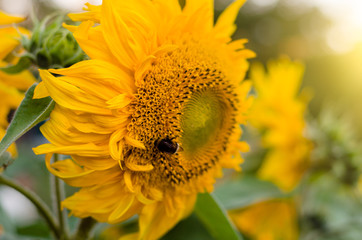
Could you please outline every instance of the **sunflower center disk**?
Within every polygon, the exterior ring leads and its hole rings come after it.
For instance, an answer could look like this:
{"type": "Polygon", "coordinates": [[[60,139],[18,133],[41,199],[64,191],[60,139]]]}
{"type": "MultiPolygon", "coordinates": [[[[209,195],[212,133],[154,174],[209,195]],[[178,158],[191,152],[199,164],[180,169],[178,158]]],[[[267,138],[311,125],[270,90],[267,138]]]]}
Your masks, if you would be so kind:
{"type": "Polygon", "coordinates": [[[222,128],[225,115],[224,111],[227,109],[225,104],[223,104],[212,89],[210,89],[192,94],[190,99],[185,105],[181,119],[181,128],[183,131],[181,139],[181,144],[184,150],[185,157],[192,159],[192,156],[201,151],[203,147],[207,148],[209,141],[215,141],[217,134],[222,128]]]}
{"type": "Polygon", "coordinates": [[[140,86],[130,109],[132,116],[128,129],[130,135],[144,144],[147,149],[141,149],[130,146],[125,147],[125,162],[131,171],[135,169],[130,166],[152,165],[153,169],[149,171],[133,171],[133,175],[137,182],[147,182],[146,186],[153,186],[159,189],[163,189],[168,187],[187,183],[192,179],[205,173],[214,166],[227,147],[230,135],[235,125],[237,99],[232,85],[227,80],[214,59],[205,56],[201,47],[190,48],[185,47],[166,54],[157,58],[144,77],[142,86],[140,86]]]}

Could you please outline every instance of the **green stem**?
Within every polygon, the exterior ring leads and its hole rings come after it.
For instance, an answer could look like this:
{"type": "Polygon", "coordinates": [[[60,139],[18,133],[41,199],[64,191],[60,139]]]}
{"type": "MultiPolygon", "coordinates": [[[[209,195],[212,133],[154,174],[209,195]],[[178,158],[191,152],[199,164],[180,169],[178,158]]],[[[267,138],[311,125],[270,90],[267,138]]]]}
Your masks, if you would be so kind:
{"type": "Polygon", "coordinates": [[[21,186],[14,182],[8,178],[1,174],[0,175],[0,184],[3,184],[16,190],[23,195],[33,203],[36,207],[40,213],[45,219],[51,230],[53,231],[55,236],[59,239],[61,234],[61,232],[50,210],[46,204],[34,193],[29,190],[25,189],[21,186]]]}
{"type": "Polygon", "coordinates": [[[77,231],[72,240],[85,240],[89,239],[90,235],[90,233],[93,228],[97,223],[97,221],[90,217],[88,217],[83,219],[82,219],[78,226],[77,231]]]}
{"type": "MultiPolygon", "coordinates": [[[[57,215],[59,223],[59,227],[61,231],[62,236],[62,239],[69,239],[68,234],[67,221],[67,217],[65,216],[66,212],[62,210],[61,206],[61,202],[64,198],[65,195],[64,190],[64,185],[62,181],[58,178],[54,176],[51,177],[54,177],[53,181],[54,185],[53,189],[55,193],[54,206],[57,213],[57,215]]],[[[60,159],[58,154],[54,154],[54,159],[53,157],[54,162],[56,162],[60,159]]]]}

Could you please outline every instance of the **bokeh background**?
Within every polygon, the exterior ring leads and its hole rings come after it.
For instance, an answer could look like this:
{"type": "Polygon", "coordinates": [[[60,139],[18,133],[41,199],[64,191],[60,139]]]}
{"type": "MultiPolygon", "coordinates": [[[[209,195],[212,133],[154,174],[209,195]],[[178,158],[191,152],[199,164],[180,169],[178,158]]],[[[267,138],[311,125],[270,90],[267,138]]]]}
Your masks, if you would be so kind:
{"type": "MultiPolygon", "coordinates": [[[[330,118],[338,124],[345,124],[356,142],[360,142],[362,135],[362,113],[360,105],[362,86],[362,0],[248,0],[241,10],[237,20],[238,29],[234,36],[236,38],[246,38],[250,40],[246,47],[257,53],[257,58],[250,60],[266,63],[270,59],[275,59],[282,55],[287,55],[293,60],[301,60],[307,66],[302,84],[313,90],[314,94],[309,107],[309,117],[317,119],[324,113],[327,105],[333,114],[330,118]]],[[[19,160],[6,170],[8,175],[37,192],[46,202],[50,203],[49,194],[49,176],[45,168],[42,157],[36,157],[30,149],[44,141],[36,128],[18,141],[19,155],[19,160]],[[39,136],[35,142],[33,135],[39,136]]],[[[44,236],[47,227],[38,215],[34,207],[18,193],[6,187],[0,187],[0,218],[7,218],[17,223],[18,231],[25,233],[30,231],[32,236],[44,236]]],[[[33,13],[39,18],[57,10],[68,12],[77,12],[81,10],[85,1],[94,4],[101,3],[101,0],[0,0],[0,8],[9,13],[28,16],[33,13]]],[[[352,232],[359,227],[350,224],[348,218],[342,214],[362,213],[359,203],[350,203],[345,199],[332,200],[335,208],[340,208],[342,213],[333,213],[338,225],[338,220],[347,221],[346,225],[351,225],[350,234],[340,239],[362,239],[361,232],[352,232]],[[343,204],[349,205],[349,209],[341,208],[343,204]]],[[[230,4],[231,0],[215,0],[215,16],[218,16],[225,7],[230,4]]],[[[304,239],[319,239],[308,236],[304,239]]],[[[327,194],[321,198],[331,198],[327,194]]],[[[310,203],[317,206],[323,203],[310,203]]],[[[333,182],[330,188],[333,194],[333,182]]],[[[32,24],[29,19],[25,24],[32,24]]],[[[68,188],[68,193],[75,190],[68,188]]],[[[348,198],[347,194],[340,198],[348,198]]]]}
{"type": "MultiPolygon", "coordinates": [[[[354,114],[355,121],[359,122],[361,116],[357,116],[360,111],[351,110],[358,107],[358,96],[362,86],[362,68],[360,67],[362,58],[362,1],[356,0],[248,0],[241,10],[237,20],[238,29],[234,36],[236,38],[246,38],[250,40],[247,47],[257,52],[257,57],[251,61],[266,62],[270,59],[284,54],[295,60],[301,60],[307,65],[304,81],[305,85],[312,86],[316,93],[311,105],[312,113],[317,113],[326,101],[334,101],[347,111],[354,114]]],[[[30,15],[32,11],[40,18],[56,9],[66,12],[80,12],[85,2],[99,4],[102,0],[0,0],[0,8],[10,13],[22,15],[30,15]]],[[[215,0],[215,17],[233,1],[231,0],[215,0]]],[[[356,130],[360,131],[360,127],[356,126],[356,130]]]]}

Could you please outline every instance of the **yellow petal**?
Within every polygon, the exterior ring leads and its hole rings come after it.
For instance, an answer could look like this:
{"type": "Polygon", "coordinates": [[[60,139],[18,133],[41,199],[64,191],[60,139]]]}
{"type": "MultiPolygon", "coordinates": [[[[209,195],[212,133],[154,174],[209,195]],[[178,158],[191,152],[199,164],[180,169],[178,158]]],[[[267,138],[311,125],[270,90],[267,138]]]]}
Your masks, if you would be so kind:
{"type": "Polygon", "coordinates": [[[153,204],[147,205],[143,209],[139,219],[140,232],[139,239],[148,240],[153,240],[158,239],[162,236],[179,222],[183,218],[190,214],[194,206],[196,199],[196,195],[189,195],[183,199],[183,206],[176,211],[174,215],[170,216],[166,215],[165,204],[162,202],[157,202],[153,204]]]}
{"type": "Polygon", "coordinates": [[[128,94],[120,94],[105,102],[109,105],[107,107],[110,109],[120,109],[125,107],[131,103],[134,97],[132,95],[128,94]]]}
{"type": "MultiPolygon", "coordinates": [[[[6,151],[9,152],[12,158],[16,158],[18,156],[17,149],[15,143],[13,143],[13,145],[12,143],[6,151]]],[[[4,129],[0,127],[0,141],[3,138],[6,132],[5,129],[4,129]]],[[[0,166],[0,174],[2,169],[0,166]]]]}
{"type": "Polygon", "coordinates": [[[208,32],[212,30],[214,19],[214,6],[213,8],[214,1],[212,0],[197,0],[199,1],[191,0],[186,0],[186,3],[184,9],[184,14],[188,15],[189,17],[187,22],[185,26],[185,30],[188,29],[195,33],[202,32],[208,32]]]}
{"type": "Polygon", "coordinates": [[[0,52],[0,60],[4,59],[10,52],[14,50],[15,47],[19,45],[20,32],[21,33],[27,35],[29,35],[29,31],[24,28],[20,27],[15,28],[13,27],[3,27],[5,28],[0,28],[0,47],[1,45],[0,52]]]}
{"type": "Polygon", "coordinates": [[[130,192],[135,193],[136,191],[136,190],[133,184],[132,179],[132,175],[129,171],[125,171],[124,176],[124,178],[125,184],[130,192]]]}
{"type": "Polygon", "coordinates": [[[107,44],[112,50],[112,52],[115,58],[126,67],[130,69],[133,69],[140,56],[140,49],[136,39],[130,29],[126,24],[121,18],[115,7],[116,3],[115,1],[105,0],[102,6],[102,25],[103,35],[107,44]]]}
{"type": "Polygon", "coordinates": [[[118,177],[119,179],[121,172],[118,167],[115,167],[104,170],[99,171],[95,170],[87,170],[74,163],[71,159],[67,159],[63,160],[50,164],[50,159],[46,161],[46,165],[49,171],[56,176],[57,176],[63,180],[68,184],[75,187],[87,187],[97,185],[105,184],[109,182],[115,182],[118,177]]]}
{"type": "Polygon", "coordinates": [[[89,157],[85,157],[77,155],[72,155],[73,159],[77,164],[85,167],[89,169],[98,170],[103,170],[114,167],[114,166],[118,165],[118,162],[111,158],[104,158],[94,157],[96,158],[89,157]]]}
{"type": "Polygon", "coordinates": [[[49,95],[49,93],[43,82],[41,82],[35,87],[33,97],[34,99],[38,99],[46,97],[50,96],[49,95]]]}
{"type": "Polygon", "coordinates": [[[289,200],[269,200],[249,206],[245,209],[234,211],[230,213],[231,217],[240,231],[244,233],[252,239],[277,239],[294,240],[298,239],[299,232],[298,234],[297,213],[294,204],[289,200]]]}
{"type": "Polygon", "coordinates": [[[155,200],[153,199],[151,199],[145,196],[142,192],[143,191],[137,191],[137,195],[136,196],[138,201],[139,201],[143,204],[147,205],[154,204],[155,202],[155,200]]]}
{"type": "Polygon", "coordinates": [[[123,160],[123,139],[125,135],[127,130],[124,128],[120,128],[111,135],[109,142],[109,152],[112,158],[118,161],[120,161],[122,158],[123,160]]]}
{"type": "Polygon", "coordinates": [[[7,14],[4,12],[0,10],[0,25],[4,25],[8,24],[17,23],[24,21],[25,19],[24,17],[14,16],[7,14]]]}
{"type": "Polygon", "coordinates": [[[127,167],[128,168],[133,171],[140,171],[145,172],[150,171],[154,168],[153,165],[149,164],[141,165],[133,163],[127,160],[125,163],[127,167]]]}
{"type": "Polygon", "coordinates": [[[152,55],[148,55],[142,62],[135,72],[134,77],[136,85],[137,86],[142,86],[143,82],[144,84],[143,79],[144,75],[148,70],[149,72],[150,67],[152,63],[156,57],[152,55]]]}
{"type": "Polygon", "coordinates": [[[128,136],[125,136],[125,139],[126,143],[134,147],[142,149],[146,149],[146,148],[143,143],[135,139],[128,136]]]}
{"type": "Polygon", "coordinates": [[[98,98],[87,93],[75,86],[69,83],[69,82],[78,80],[74,78],[70,80],[69,78],[67,82],[62,79],[65,77],[55,77],[46,70],[39,70],[40,75],[49,93],[52,97],[56,103],[60,104],[60,105],[70,109],[99,114],[111,115],[111,111],[105,108],[105,102],[98,98]]]}
{"type": "Polygon", "coordinates": [[[240,9],[246,1],[247,0],[237,0],[231,4],[222,12],[217,21],[215,25],[214,32],[221,38],[227,38],[231,36],[235,31],[236,30],[236,26],[234,23],[240,9]]]}
{"type": "Polygon", "coordinates": [[[44,144],[39,146],[35,148],[33,148],[34,153],[38,155],[40,154],[51,153],[58,153],[60,152],[67,155],[77,154],[85,156],[93,157],[106,156],[109,154],[108,149],[102,146],[98,146],[94,144],[90,143],[85,144],[72,146],[56,146],[52,144],[44,144]]]}
{"type": "MultiPolygon", "coordinates": [[[[82,49],[91,59],[99,59],[108,62],[114,63],[115,61],[114,57],[107,45],[103,37],[102,30],[101,32],[100,26],[93,27],[95,22],[91,21],[84,21],[77,27],[67,28],[72,31],[75,38],[82,49]]],[[[118,62],[117,60],[117,64],[119,64],[118,62]]]]}
{"type": "Polygon", "coordinates": [[[69,146],[73,145],[74,146],[81,145],[87,142],[92,143],[98,145],[103,145],[107,142],[109,138],[109,134],[86,133],[78,131],[72,128],[72,122],[68,121],[67,117],[60,112],[59,108],[55,108],[50,116],[50,120],[45,123],[40,129],[43,135],[52,143],[59,146],[69,146]]]}
{"type": "Polygon", "coordinates": [[[72,21],[85,21],[90,20],[98,23],[100,22],[101,14],[101,6],[92,5],[88,3],[86,3],[87,8],[83,8],[83,10],[86,10],[86,12],[78,13],[72,13],[68,14],[72,21]]]}
{"type": "Polygon", "coordinates": [[[129,210],[133,203],[135,199],[134,195],[132,194],[127,194],[120,200],[118,205],[116,209],[111,213],[108,219],[108,222],[112,223],[113,222],[118,222],[116,221],[120,218],[129,210]]]}
{"type": "Polygon", "coordinates": [[[119,199],[119,194],[123,193],[122,190],[122,186],[114,184],[103,185],[102,189],[98,187],[97,188],[91,187],[83,188],[72,196],[66,199],[62,202],[62,206],[67,208],[71,210],[71,213],[78,217],[86,217],[91,216],[100,221],[104,222],[108,220],[109,215],[113,210],[118,203],[119,199]],[[97,196],[96,198],[93,196],[97,196]]]}
{"type": "Polygon", "coordinates": [[[164,13],[162,16],[169,14],[168,19],[170,19],[181,13],[181,8],[180,4],[178,0],[155,0],[154,3],[155,5],[159,7],[159,11],[160,13],[164,13]]]}
{"type": "Polygon", "coordinates": [[[60,69],[50,69],[49,71],[56,74],[80,78],[82,81],[87,82],[82,84],[77,82],[73,84],[83,89],[92,89],[95,91],[99,91],[98,85],[102,84],[102,92],[107,90],[107,93],[102,93],[109,98],[113,97],[119,93],[128,92],[126,93],[131,93],[135,91],[134,81],[132,77],[126,72],[109,62],[97,59],[93,59],[79,62],[75,64],[68,68],[60,69]]]}

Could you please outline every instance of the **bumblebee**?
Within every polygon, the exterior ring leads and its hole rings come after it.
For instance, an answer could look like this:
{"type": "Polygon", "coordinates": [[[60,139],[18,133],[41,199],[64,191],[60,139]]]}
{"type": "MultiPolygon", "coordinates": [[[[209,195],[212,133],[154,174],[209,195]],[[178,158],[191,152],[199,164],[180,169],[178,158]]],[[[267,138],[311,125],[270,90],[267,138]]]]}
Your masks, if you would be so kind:
{"type": "Polygon", "coordinates": [[[155,143],[155,145],[160,152],[168,153],[170,154],[174,154],[179,151],[180,147],[178,143],[174,142],[170,138],[166,137],[166,138],[159,140],[158,139],[155,143]]]}

